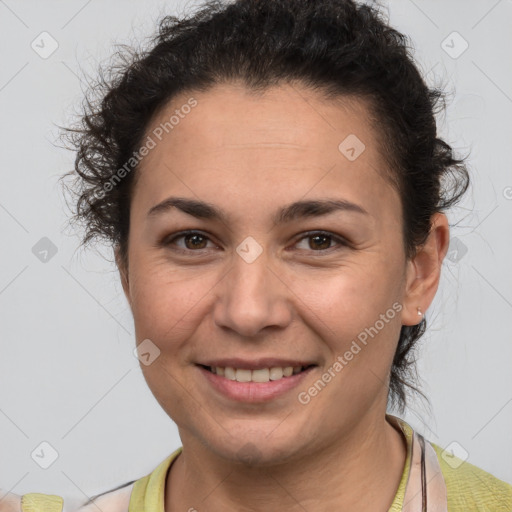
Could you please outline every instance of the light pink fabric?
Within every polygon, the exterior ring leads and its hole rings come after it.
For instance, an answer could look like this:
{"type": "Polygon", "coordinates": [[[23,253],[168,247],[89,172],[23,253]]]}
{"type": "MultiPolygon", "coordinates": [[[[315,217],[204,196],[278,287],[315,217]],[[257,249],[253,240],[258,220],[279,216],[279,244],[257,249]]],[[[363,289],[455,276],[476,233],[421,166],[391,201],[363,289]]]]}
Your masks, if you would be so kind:
{"type": "Polygon", "coordinates": [[[422,449],[420,437],[416,432],[413,432],[410,465],[410,470],[405,492],[402,512],[447,512],[447,493],[444,478],[434,449],[428,441],[424,440],[425,466],[426,498],[426,508],[423,508],[422,497],[422,488],[421,459],[422,449]]]}
{"type": "MultiPolygon", "coordinates": [[[[448,512],[446,487],[444,479],[435,450],[428,441],[424,440],[420,435],[413,431],[410,455],[410,469],[405,491],[402,512],[448,512]],[[421,470],[422,440],[424,444],[426,493],[427,500],[426,507],[423,510],[422,497],[422,479],[421,470]]],[[[89,505],[71,509],[64,507],[63,512],[99,512],[128,512],[130,498],[134,483],[119,489],[102,495],[89,505]]],[[[22,512],[21,505],[21,496],[11,493],[4,495],[0,490],[0,496],[4,496],[0,502],[0,512],[22,512]]],[[[388,419],[396,426],[401,429],[398,418],[388,415],[388,419]]]]}
{"type": "Polygon", "coordinates": [[[98,510],[105,512],[128,512],[130,498],[134,483],[131,484],[118,490],[114,490],[99,497],[92,503],[86,506],[80,507],[76,512],[98,512],[98,510]]]}

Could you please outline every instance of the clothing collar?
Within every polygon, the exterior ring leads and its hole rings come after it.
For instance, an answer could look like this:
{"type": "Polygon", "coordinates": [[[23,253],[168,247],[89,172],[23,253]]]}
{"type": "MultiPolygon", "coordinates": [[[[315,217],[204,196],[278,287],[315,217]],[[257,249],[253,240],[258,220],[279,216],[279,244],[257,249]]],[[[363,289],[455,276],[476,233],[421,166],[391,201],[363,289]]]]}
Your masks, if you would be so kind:
{"type": "MultiPolygon", "coordinates": [[[[397,417],[387,414],[385,419],[402,434],[407,444],[407,451],[406,460],[400,484],[389,512],[447,512],[447,498],[445,482],[435,451],[431,444],[415,431],[403,420],[397,417]]],[[[183,450],[181,446],[159,464],[157,468],[150,474],[135,482],[130,501],[129,512],[151,511],[164,512],[166,478],[172,464],[183,450]]]]}
{"type": "Polygon", "coordinates": [[[422,435],[416,432],[403,420],[397,417],[387,414],[385,419],[405,437],[407,445],[406,463],[398,491],[393,504],[389,512],[397,510],[404,512],[447,512],[447,494],[445,482],[436,452],[430,442],[424,439],[422,435]],[[401,508],[396,508],[397,501],[401,503],[401,508]],[[403,491],[403,499],[401,495],[403,491]]]}

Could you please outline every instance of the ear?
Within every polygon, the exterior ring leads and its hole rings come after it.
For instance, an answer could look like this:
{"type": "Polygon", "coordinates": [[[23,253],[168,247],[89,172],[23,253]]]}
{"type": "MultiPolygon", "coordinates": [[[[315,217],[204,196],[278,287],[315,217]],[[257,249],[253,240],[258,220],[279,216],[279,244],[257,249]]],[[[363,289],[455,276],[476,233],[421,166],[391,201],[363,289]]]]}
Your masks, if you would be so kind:
{"type": "Polygon", "coordinates": [[[128,273],[128,268],[127,263],[121,255],[120,245],[116,245],[114,249],[115,258],[116,264],[119,270],[121,283],[127,300],[131,308],[131,298],[129,282],[128,273]]]}
{"type": "Polygon", "coordinates": [[[428,237],[424,244],[418,248],[416,255],[407,263],[406,278],[406,288],[403,300],[402,325],[415,325],[420,323],[422,316],[418,315],[418,306],[423,314],[431,304],[437,291],[440,279],[442,262],[448,250],[449,244],[449,225],[446,215],[442,213],[436,213],[431,218],[431,229],[428,237]]]}

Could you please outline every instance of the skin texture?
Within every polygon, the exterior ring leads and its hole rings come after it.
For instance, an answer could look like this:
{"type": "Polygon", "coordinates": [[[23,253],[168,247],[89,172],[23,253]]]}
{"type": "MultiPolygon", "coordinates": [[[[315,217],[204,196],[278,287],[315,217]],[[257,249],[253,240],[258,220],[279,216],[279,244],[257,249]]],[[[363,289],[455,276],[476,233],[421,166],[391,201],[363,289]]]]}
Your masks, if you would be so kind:
{"type": "Polygon", "coordinates": [[[438,288],[442,261],[448,248],[449,230],[445,214],[433,215],[431,235],[413,260],[407,262],[403,248],[401,206],[397,191],[384,176],[385,162],[363,100],[328,102],[317,93],[297,85],[281,85],[256,96],[241,85],[232,83],[178,96],[156,115],[146,133],[165,121],[192,96],[198,103],[141,162],[131,204],[128,267],[117,257],[123,286],[134,316],[137,344],[148,337],[162,352],[150,366],[140,365],[152,393],[178,427],[184,450],[168,472],[165,503],[167,512],[195,509],[199,512],[280,510],[317,512],[326,510],[387,511],[394,498],[405,463],[405,445],[400,434],[385,420],[390,367],[402,326],[420,322],[416,307],[427,310],[438,288]],[[303,385],[267,403],[246,404],[230,401],[212,389],[195,363],[219,357],[265,357],[301,358],[318,364],[303,385]],[[358,334],[374,324],[396,301],[403,307],[307,406],[298,402],[297,393],[308,389],[349,347],[358,334]],[[276,209],[298,200],[330,198],[352,201],[368,211],[368,216],[346,211],[274,225],[271,219],[276,209]],[[227,212],[227,223],[198,219],[174,209],[148,218],[148,210],[171,195],[210,202],[227,212]],[[236,247],[249,235],[264,249],[261,255],[250,265],[236,253],[236,247]],[[337,147],[351,133],[365,143],[365,150],[352,162],[337,147]],[[199,230],[207,239],[179,239],[169,243],[172,234],[187,229],[199,230]],[[251,465],[239,457],[250,442],[257,447],[257,462],[251,465]],[[317,240],[304,235],[305,231],[329,231],[335,237],[317,240]],[[346,238],[348,245],[339,245],[335,236],[346,238]]]}

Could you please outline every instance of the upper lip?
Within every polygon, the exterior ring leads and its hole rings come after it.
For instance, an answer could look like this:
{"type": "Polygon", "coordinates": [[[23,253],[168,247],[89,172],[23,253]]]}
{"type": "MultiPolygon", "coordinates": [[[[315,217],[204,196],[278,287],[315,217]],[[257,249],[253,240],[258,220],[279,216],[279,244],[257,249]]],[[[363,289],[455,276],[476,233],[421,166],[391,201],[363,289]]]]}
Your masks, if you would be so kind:
{"type": "Polygon", "coordinates": [[[206,366],[221,367],[225,368],[230,367],[240,369],[248,369],[252,370],[264,368],[283,367],[292,367],[316,365],[316,363],[310,361],[275,358],[266,357],[252,360],[246,360],[239,358],[212,359],[207,361],[203,361],[197,364],[206,366]]]}

